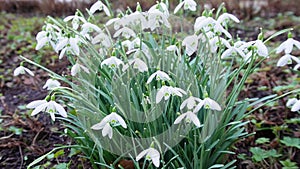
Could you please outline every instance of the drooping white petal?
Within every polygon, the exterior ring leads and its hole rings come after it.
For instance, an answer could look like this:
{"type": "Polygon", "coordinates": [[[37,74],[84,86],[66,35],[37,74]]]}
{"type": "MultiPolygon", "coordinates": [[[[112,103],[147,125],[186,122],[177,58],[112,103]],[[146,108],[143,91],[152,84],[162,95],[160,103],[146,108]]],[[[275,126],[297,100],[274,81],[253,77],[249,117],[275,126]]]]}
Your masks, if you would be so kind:
{"type": "Polygon", "coordinates": [[[45,110],[48,105],[48,101],[47,103],[44,103],[36,107],[34,107],[36,108],[32,111],[31,116],[33,116],[39,113],[40,112],[45,110]]]}
{"type": "Polygon", "coordinates": [[[182,45],[186,47],[186,50],[185,50],[188,56],[190,56],[195,52],[197,51],[198,45],[198,39],[197,35],[190,35],[192,36],[188,36],[183,40],[182,45]]]}
{"type": "Polygon", "coordinates": [[[215,101],[209,98],[204,98],[207,100],[208,104],[210,107],[210,109],[214,110],[221,111],[221,108],[219,104],[215,101]]]}
{"type": "Polygon", "coordinates": [[[47,101],[45,100],[35,100],[37,101],[33,101],[29,103],[26,107],[27,108],[31,108],[29,109],[33,108],[37,108],[36,107],[45,103],[47,103],[47,101]]]}
{"type": "Polygon", "coordinates": [[[52,102],[53,102],[53,103],[55,107],[55,108],[60,115],[64,117],[67,117],[67,113],[63,107],[59,104],[53,101],[49,101],[52,102]]]}
{"type": "Polygon", "coordinates": [[[187,112],[187,118],[188,118],[198,127],[202,126],[201,125],[199,120],[197,116],[197,115],[192,112],[187,112]]]}
{"type": "Polygon", "coordinates": [[[145,151],[144,149],[141,153],[140,152],[136,158],[136,161],[138,161],[147,154],[148,150],[147,148],[145,151]]]}
{"type": "Polygon", "coordinates": [[[175,7],[174,12],[175,15],[180,9],[183,5],[184,3],[184,1],[180,3],[175,7]]]}
{"type": "Polygon", "coordinates": [[[300,100],[296,101],[292,107],[291,111],[294,112],[299,110],[300,108],[300,100]]]}
{"type": "Polygon", "coordinates": [[[107,134],[110,139],[112,138],[112,136],[113,132],[111,127],[109,123],[106,123],[102,131],[102,135],[104,138],[107,134]]]}
{"type": "Polygon", "coordinates": [[[287,107],[289,107],[295,104],[298,100],[299,99],[293,98],[291,100],[290,98],[286,104],[287,107]]]}

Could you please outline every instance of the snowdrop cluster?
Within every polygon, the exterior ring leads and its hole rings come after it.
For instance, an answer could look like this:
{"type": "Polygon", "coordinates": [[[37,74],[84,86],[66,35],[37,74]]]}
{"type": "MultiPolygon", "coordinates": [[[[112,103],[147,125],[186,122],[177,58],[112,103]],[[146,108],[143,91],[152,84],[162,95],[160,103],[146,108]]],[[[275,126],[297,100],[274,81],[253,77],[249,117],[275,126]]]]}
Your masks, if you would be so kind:
{"type": "MultiPolygon", "coordinates": [[[[116,18],[103,1],[98,0],[88,11],[88,17],[78,11],[74,15],[65,17],[61,22],[51,18],[36,36],[37,44],[36,49],[40,50],[45,46],[51,46],[61,60],[65,56],[71,63],[70,72],[71,77],[51,74],[58,79],[49,78],[42,88],[49,91],[49,95],[43,100],[37,100],[30,103],[26,106],[34,111],[30,115],[36,115],[40,112],[48,112],[54,122],[56,113],[67,119],[67,113],[64,107],[55,101],[55,96],[63,96],[72,102],[68,107],[76,111],[80,125],[91,137],[95,143],[102,147],[105,139],[109,139],[110,147],[119,147],[122,134],[133,137],[125,145],[123,154],[128,154],[137,145],[150,148],[134,150],[135,160],[139,161],[144,158],[156,167],[164,165],[164,152],[171,149],[164,140],[157,141],[159,133],[174,127],[174,131],[192,129],[193,137],[187,138],[200,147],[212,139],[218,139],[222,136],[212,137],[214,131],[229,130],[221,138],[236,136],[235,140],[242,135],[239,124],[242,119],[232,119],[238,121],[234,124],[229,117],[238,118],[243,116],[229,114],[234,112],[243,113],[247,110],[235,111],[237,94],[243,88],[239,86],[233,89],[232,99],[227,96],[226,90],[232,81],[244,81],[253,69],[253,65],[258,58],[264,59],[270,56],[261,32],[256,40],[248,42],[240,40],[235,40],[228,29],[231,23],[240,23],[239,19],[230,13],[214,14],[210,11],[204,11],[202,16],[195,18],[192,34],[180,37],[173,33],[170,18],[181,11],[196,11],[197,3],[193,0],[183,0],[176,7],[173,15],[169,12],[168,1],[163,0],[155,4],[148,11],[144,11],[138,2],[135,11],[129,10],[124,13],[119,13],[116,18]],[[232,67],[226,67],[224,63],[237,58],[242,57],[241,68],[231,73],[232,67]],[[96,21],[94,15],[98,12],[103,12],[109,19],[106,23],[100,24],[96,21]],[[149,147],[149,140],[136,142],[131,145],[138,138],[149,138],[156,143],[158,149],[155,149],[153,142],[149,147]],[[149,118],[158,117],[159,122],[151,121],[148,125],[142,117],[149,118]],[[240,80],[239,74],[243,69],[247,74],[240,80]],[[63,88],[58,80],[62,80],[66,84],[63,88]],[[130,149],[127,153],[126,145],[130,149]]],[[[281,66],[296,58],[290,54],[294,45],[300,49],[300,42],[290,38],[276,49],[277,54],[284,51],[286,55],[277,63],[281,66]]],[[[32,71],[21,65],[14,72],[15,76],[26,73],[34,75],[32,71]]],[[[288,105],[293,106],[292,111],[299,110],[298,100],[290,100],[288,105]]],[[[178,137],[167,135],[172,138],[181,138],[188,137],[189,133],[184,136],[174,132],[164,132],[178,135],[178,137]]],[[[213,164],[203,161],[203,168],[211,168],[213,164]]],[[[207,156],[216,155],[215,160],[221,157],[220,153],[211,153],[207,156]]],[[[220,144],[215,140],[211,140],[210,144],[220,144]]],[[[204,148],[201,155],[205,154],[208,147],[204,148]]],[[[179,164],[180,160],[171,165],[179,164]]],[[[189,150],[196,149],[189,146],[189,150]]],[[[222,149],[223,153],[228,149],[222,149]]]]}

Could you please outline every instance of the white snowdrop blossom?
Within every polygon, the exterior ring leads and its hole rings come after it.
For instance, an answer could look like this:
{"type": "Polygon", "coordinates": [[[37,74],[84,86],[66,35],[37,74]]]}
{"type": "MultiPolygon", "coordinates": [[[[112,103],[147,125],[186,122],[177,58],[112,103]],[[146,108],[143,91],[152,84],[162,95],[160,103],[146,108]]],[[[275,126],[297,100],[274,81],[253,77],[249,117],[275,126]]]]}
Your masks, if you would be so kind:
{"type": "Polygon", "coordinates": [[[187,10],[188,9],[192,11],[196,11],[196,9],[197,3],[193,0],[184,0],[176,6],[174,10],[174,14],[176,14],[182,7],[183,5],[184,10],[187,10]]]}
{"type": "Polygon", "coordinates": [[[156,9],[161,10],[159,11],[163,12],[166,17],[169,17],[169,13],[168,8],[166,4],[162,2],[156,2],[158,3],[154,5],[147,11],[151,11],[150,12],[156,9]]]}
{"type": "Polygon", "coordinates": [[[97,10],[101,11],[103,10],[107,16],[111,16],[110,12],[107,6],[104,4],[99,0],[97,2],[92,5],[89,11],[92,13],[90,14],[94,14],[97,10]]]}
{"type": "Polygon", "coordinates": [[[21,65],[22,66],[17,67],[14,71],[14,76],[17,76],[21,74],[25,74],[27,72],[29,75],[34,76],[34,73],[29,69],[21,65]]]}
{"type": "Polygon", "coordinates": [[[159,167],[160,165],[160,153],[155,149],[150,147],[150,148],[147,149],[142,151],[141,154],[140,152],[136,158],[136,161],[138,161],[143,157],[145,156],[146,159],[153,162],[153,163],[155,167],[159,167]]]}
{"type": "Polygon", "coordinates": [[[125,122],[121,116],[114,112],[112,112],[112,113],[106,116],[98,123],[92,126],[91,129],[96,130],[101,130],[102,128],[102,136],[104,137],[108,135],[108,136],[111,140],[113,134],[112,127],[112,126],[116,126],[120,125],[124,128],[127,128],[127,126],[125,122]]]}
{"type": "Polygon", "coordinates": [[[237,17],[231,14],[227,13],[224,13],[222,14],[218,17],[217,22],[218,22],[222,25],[225,26],[227,21],[229,20],[233,20],[234,22],[239,23],[240,21],[237,17]]]}
{"type": "Polygon", "coordinates": [[[83,24],[81,28],[82,28],[81,32],[80,33],[81,35],[85,36],[89,35],[87,34],[93,31],[97,31],[95,32],[102,33],[103,31],[98,26],[88,22],[87,22],[83,24]]]}
{"type": "Polygon", "coordinates": [[[276,53],[281,53],[283,51],[287,54],[291,53],[293,49],[294,46],[298,48],[299,50],[300,48],[300,42],[292,38],[289,38],[281,44],[276,50],[276,53]]]}
{"type": "Polygon", "coordinates": [[[43,87],[43,89],[51,90],[57,87],[60,87],[61,85],[59,81],[52,79],[48,79],[43,87]]]}
{"type": "Polygon", "coordinates": [[[288,53],[287,53],[279,59],[277,63],[277,66],[284,66],[288,64],[291,64],[293,59],[295,61],[297,61],[295,62],[300,63],[300,60],[296,57],[288,53]]]}
{"type": "Polygon", "coordinates": [[[183,89],[175,87],[167,86],[162,86],[158,91],[156,97],[156,103],[159,103],[162,99],[163,98],[165,99],[163,100],[168,100],[170,97],[171,96],[175,95],[181,97],[187,93],[183,90],[183,89]]]}
{"type": "Polygon", "coordinates": [[[185,37],[182,43],[182,45],[186,47],[186,51],[185,49],[187,55],[190,56],[195,52],[197,51],[198,45],[198,39],[197,35],[193,35],[185,37]]]}
{"type": "Polygon", "coordinates": [[[300,100],[299,100],[295,98],[291,98],[293,99],[289,99],[286,105],[287,107],[291,107],[291,111],[294,112],[300,110],[300,100]]]}
{"type": "Polygon", "coordinates": [[[223,43],[228,49],[223,52],[221,56],[222,59],[226,58],[236,53],[240,55],[241,57],[246,58],[246,54],[243,52],[243,48],[241,46],[246,42],[239,41],[237,42],[232,46],[226,41],[227,42],[223,41],[223,43]]]}
{"type": "Polygon", "coordinates": [[[71,20],[73,21],[71,22],[72,24],[73,29],[77,30],[80,24],[80,21],[84,23],[88,22],[85,20],[86,19],[82,17],[77,15],[77,14],[74,15],[66,17],[66,18],[62,21],[67,22],[71,20]]]}
{"type": "Polygon", "coordinates": [[[148,29],[148,22],[145,16],[142,12],[136,11],[128,15],[126,15],[121,19],[117,21],[119,23],[115,23],[115,26],[119,25],[128,26],[136,27],[137,26],[141,27],[142,30],[146,29],[147,27],[148,29]]]}
{"type": "Polygon", "coordinates": [[[186,107],[190,110],[196,106],[198,101],[199,104],[202,100],[201,99],[196,97],[190,96],[190,97],[183,101],[181,105],[180,106],[181,111],[184,107],[186,107]]]}
{"type": "Polygon", "coordinates": [[[90,73],[89,72],[88,68],[87,68],[84,66],[78,63],[77,63],[73,65],[71,69],[71,75],[74,76],[79,72],[82,70],[86,72],[86,73],[90,73]]]}
{"type": "Polygon", "coordinates": [[[37,43],[36,47],[34,48],[37,50],[41,49],[44,46],[49,43],[53,48],[54,50],[56,45],[56,44],[54,40],[55,38],[59,38],[60,36],[61,29],[54,25],[48,23],[45,27],[45,30],[39,32],[36,37],[37,43]]]}
{"type": "Polygon", "coordinates": [[[197,127],[201,127],[200,121],[199,120],[196,114],[191,111],[186,111],[188,112],[184,113],[177,117],[175,121],[174,120],[174,124],[179,124],[185,117],[185,121],[188,123],[190,123],[192,121],[197,127]]]}
{"type": "Polygon", "coordinates": [[[50,114],[52,120],[55,121],[55,113],[57,113],[58,112],[61,116],[66,117],[67,117],[67,113],[63,107],[59,104],[54,101],[49,101],[49,102],[45,100],[35,100],[37,101],[33,101],[26,106],[27,108],[34,109],[31,114],[31,116],[33,116],[37,114],[42,111],[50,114]]]}
{"type": "Polygon", "coordinates": [[[172,27],[171,26],[168,20],[166,15],[157,9],[152,10],[154,11],[148,11],[148,26],[151,30],[152,31],[158,27],[160,27],[160,23],[161,24],[167,27],[168,28],[172,27]]]}
{"type": "Polygon", "coordinates": [[[136,33],[131,29],[127,27],[124,27],[122,28],[115,32],[116,33],[112,36],[115,38],[120,36],[121,35],[127,39],[129,39],[131,37],[135,38],[136,37],[136,33]]]}
{"type": "Polygon", "coordinates": [[[105,47],[107,48],[111,47],[112,44],[111,43],[110,37],[106,34],[102,32],[103,33],[100,33],[93,38],[92,40],[92,44],[96,44],[99,43],[105,47]]]}
{"type": "Polygon", "coordinates": [[[58,53],[60,51],[59,59],[63,58],[64,54],[69,52],[70,53],[77,56],[79,55],[80,51],[78,43],[79,43],[79,37],[77,36],[75,37],[69,37],[71,38],[64,37],[60,39],[59,40],[58,44],[56,46],[55,51],[58,53]]]}
{"type": "Polygon", "coordinates": [[[122,65],[124,64],[123,61],[114,56],[113,56],[111,57],[110,57],[102,61],[101,66],[102,67],[104,65],[106,65],[110,67],[110,68],[114,68],[122,64],[122,65]]]}
{"type": "Polygon", "coordinates": [[[172,51],[177,53],[178,54],[179,54],[179,50],[177,46],[175,45],[171,45],[167,47],[166,50],[168,51],[172,51]]]}
{"type": "Polygon", "coordinates": [[[260,40],[255,40],[257,41],[252,41],[248,42],[241,46],[241,48],[246,49],[247,49],[251,46],[255,47],[254,48],[254,51],[252,51],[252,50],[247,53],[245,58],[244,59],[244,60],[248,60],[253,54],[252,52],[255,52],[260,56],[264,57],[268,57],[268,50],[264,43],[260,40]]]}
{"type": "Polygon", "coordinates": [[[134,68],[139,70],[139,72],[144,72],[148,70],[148,67],[146,63],[140,59],[138,58],[136,58],[128,62],[128,64],[124,65],[122,71],[124,71],[128,69],[129,65],[133,65],[133,69],[134,68]]]}
{"type": "Polygon", "coordinates": [[[152,81],[156,76],[156,80],[168,81],[171,80],[171,79],[168,74],[162,71],[158,70],[154,73],[152,74],[151,74],[146,83],[148,84],[152,82],[152,81]]]}
{"type": "Polygon", "coordinates": [[[209,43],[209,48],[212,53],[216,53],[218,48],[219,47],[224,44],[224,45],[227,44],[227,46],[230,46],[228,41],[225,39],[224,38],[215,36],[216,37],[214,37],[210,39],[209,38],[209,42],[208,45],[209,43]]]}
{"type": "Polygon", "coordinates": [[[203,106],[205,109],[218,110],[216,111],[221,111],[221,108],[219,104],[215,101],[208,97],[205,98],[199,102],[199,104],[195,107],[194,112],[198,112],[203,106]]]}

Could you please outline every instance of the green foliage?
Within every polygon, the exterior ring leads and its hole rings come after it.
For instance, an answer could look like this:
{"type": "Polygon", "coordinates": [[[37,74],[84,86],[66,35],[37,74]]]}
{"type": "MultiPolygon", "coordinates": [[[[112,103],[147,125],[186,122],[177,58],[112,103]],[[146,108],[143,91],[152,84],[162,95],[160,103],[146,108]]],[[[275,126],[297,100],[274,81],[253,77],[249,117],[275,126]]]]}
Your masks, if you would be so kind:
{"type": "Polygon", "coordinates": [[[300,149],[300,138],[285,137],[282,139],[284,140],[280,140],[280,142],[289,147],[297,147],[295,148],[300,149]]]}
{"type": "Polygon", "coordinates": [[[259,147],[252,147],[251,146],[250,151],[253,155],[252,154],[252,159],[257,162],[259,162],[267,158],[276,158],[281,156],[281,154],[278,154],[276,150],[275,149],[269,150],[265,150],[259,147]]]}
{"type": "Polygon", "coordinates": [[[300,167],[297,167],[297,163],[295,162],[293,162],[289,159],[282,161],[279,162],[283,165],[282,169],[297,169],[300,167]]]}

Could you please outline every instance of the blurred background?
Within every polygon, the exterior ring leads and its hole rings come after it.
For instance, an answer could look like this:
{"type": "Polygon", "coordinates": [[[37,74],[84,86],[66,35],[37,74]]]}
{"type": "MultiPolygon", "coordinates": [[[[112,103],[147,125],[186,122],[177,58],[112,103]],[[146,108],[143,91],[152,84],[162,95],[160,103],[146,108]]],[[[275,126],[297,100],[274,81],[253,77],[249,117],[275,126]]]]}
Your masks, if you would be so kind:
{"type": "MultiPolygon", "coordinates": [[[[241,18],[252,18],[256,16],[267,17],[271,17],[279,13],[289,11],[295,15],[299,16],[300,10],[299,0],[196,0],[197,3],[201,4],[202,7],[211,8],[217,8],[221,2],[225,2],[226,6],[228,10],[241,18]]],[[[83,10],[88,7],[97,0],[0,0],[0,10],[3,11],[15,13],[19,13],[31,15],[56,15],[58,16],[65,15],[73,14],[75,9],[79,9],[83,10]]],[[[134,8],[137,1],[133,0],[111,0],[113,9],[124,9],[128,6],[134,8]]],[[[139,1],[144,9],[144,10],[148,8],[156,2],[156,0],[141,0],[139,1]]],[[[171,9],[174,9],[176,4],[178,4],[179,0],[169,0],[171,9]]]]}

